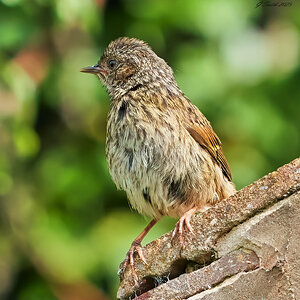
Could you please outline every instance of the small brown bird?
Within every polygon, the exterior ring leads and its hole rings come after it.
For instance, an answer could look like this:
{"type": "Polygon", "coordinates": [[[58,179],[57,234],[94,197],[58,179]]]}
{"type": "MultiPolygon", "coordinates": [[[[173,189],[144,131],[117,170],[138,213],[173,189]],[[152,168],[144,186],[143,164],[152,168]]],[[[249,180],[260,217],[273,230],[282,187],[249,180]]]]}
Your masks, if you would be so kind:
{"type": "Polygon", "coordinates": [[[173,71],[163,59],[157,56],[149,46],[143,41],[133,38],[122,37],[110,43],[102,56],[96,65],[81,69],[82,72],[91,73],[97,75],[105,86],[110,97],[111,105],[108,117],[107,132],[106,152],[110,173],[118,188],[125,190],[131,205],[141,214],[150,216],[154,219],[133,242],[127,254],[124,267],[130,264],[134,275],[134,260],[133,255],[136,250],[142,260],[146,262],[141,246],[141,241],[158,220],[165,215],[176,218],[180,218],[173,232],[173,238],[178,233],[181,246],[184,246],[184,230],[193,231],[189,220],[195,212],[203,209],[233,194],[235,190],[232,180],[231,172],[222,150],[220,141],[206,118],[191,102],[178,87],[173,75],[173,71]]]}

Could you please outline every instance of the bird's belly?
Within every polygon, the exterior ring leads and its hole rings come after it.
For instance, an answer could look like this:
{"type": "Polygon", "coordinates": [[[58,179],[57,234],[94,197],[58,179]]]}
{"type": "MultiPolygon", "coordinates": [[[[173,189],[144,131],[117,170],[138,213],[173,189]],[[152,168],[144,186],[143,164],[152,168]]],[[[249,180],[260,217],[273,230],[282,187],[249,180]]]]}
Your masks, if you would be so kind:
{"type": "Polygon", "coordinates": [[[217,183],[218,182],[216,168],[208,153],[194,141],[184,127],[179,124],[173,129],[174,122],[162,123],[159,127],[141,120],[137,122],[132,122],[128,119],[118,123],[114,122],[114,128],[110,128],[107,140],[106,150],[110,173],[118,188],[125,190],[131,205],[143,215],[148,215],[157,219],[163,215],[169,215],[173,217],[178,217],[185,211],[194,206],[199,207],[211,201],[216,197],[217,183]]]}
{"type": "Polygon", "coordinates": [[[154,141],[155,137],[148,135],[139,140],[140,133],[134,131],[128,132],[123,131],[123,138],[120,139],[119,136],[112,137],[110,142],[107,143],[106,149],[110,173],[117,187],[126,191],[131,206],[137,210],[142,214],[158,218],[166,213],[166,207],[168,206],[167,197],[167,190],[163,182],[165,174],[162,170],[169,164],[166,158],[166,154],[154,141]]]}

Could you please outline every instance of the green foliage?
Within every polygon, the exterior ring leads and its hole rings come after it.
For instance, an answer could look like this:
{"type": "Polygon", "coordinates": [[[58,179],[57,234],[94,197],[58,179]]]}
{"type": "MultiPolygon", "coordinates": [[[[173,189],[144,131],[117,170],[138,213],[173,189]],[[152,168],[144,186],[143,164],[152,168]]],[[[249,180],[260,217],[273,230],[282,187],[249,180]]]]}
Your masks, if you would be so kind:
{"type": "MultiPolygon", "coordinates": [[[[106,117],[109,107],[108,96],[96,78],[80,73],[79,68],[95,64],[108,42],[120,36],[132,36],[146,40],[172,67],[180,87],[208,118],[222,141],[237,187],[241,188],[299,155],[300,137],[299,113],[300,109],[299,58],[300,11],[296,0],[291,7],[255,8],[255,1],[187,0],[126,0],[120,1],[82,0],[32,0],[1,0],[0,5],[0,192],[1,199],[0,250],[0,298],[28,300],[43,299],[66,299],[69,290],[63,287],[70,284],[79,289],[84,281],[95,288],[100,300],[102,292],[114,298],[118,284],[117,269],[132,241],[145,225],[147,221],[130,210],[124,193],[117,191],[108,173],[104,150],[106,117]]],[[[175,220],[166,218],[149,233],[146,243],[172,228],[175,220]]]]}

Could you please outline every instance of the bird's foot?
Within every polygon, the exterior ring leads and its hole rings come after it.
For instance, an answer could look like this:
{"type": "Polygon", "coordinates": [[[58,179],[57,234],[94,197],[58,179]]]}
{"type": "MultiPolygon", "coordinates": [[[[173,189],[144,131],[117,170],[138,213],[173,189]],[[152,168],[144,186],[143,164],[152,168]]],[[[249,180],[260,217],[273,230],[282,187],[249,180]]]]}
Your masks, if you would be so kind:
{"type": "Polygon", "coordinates": [[[191,218],[197,210],[196,208],[193,208],[189,210],[182,215],[179,220],[176,224],[172,234],[172,242],[177,233],[179,236],[179,240],[181,248],[182,249],[186,248],[185,247],[184,242],[184,238],[183,236],[185,231],[192,232],[190,233],[194,234],[193,229],[190,223],[190,220],[191,218]]]}
{"type": "Polygon", "coordinates": [[[135,240],[131,245],[131,246],[128,252],[127,252],[125,260],[123,264],[123,270],[125,270],[129,264],[129,267],[130,265],[132,275],[136,286],[138,286],[138,279],[134,266],[134,254],[136,251],[139,257],[143,262],[143,263],[147,265],[147,262],[143,254],[143,253],[140,241],[135,240]]]}
{"type": "Polygon", "coordinates": [[[143,239],[152,227],[156,224],[158,220],[154,219],[145,227],[145,228],[140,234],[132,243],[130,248],[126,255],[126,257],[123,264],[122,269],[120,273],[123,274],[129,264],[130,266],[132,275],[136,286],[138,286],[138,279],[134,266],[134,254],[136,251],[138,255],[144,264],[148,265],[142,251],[141,243],[143,239]]]}

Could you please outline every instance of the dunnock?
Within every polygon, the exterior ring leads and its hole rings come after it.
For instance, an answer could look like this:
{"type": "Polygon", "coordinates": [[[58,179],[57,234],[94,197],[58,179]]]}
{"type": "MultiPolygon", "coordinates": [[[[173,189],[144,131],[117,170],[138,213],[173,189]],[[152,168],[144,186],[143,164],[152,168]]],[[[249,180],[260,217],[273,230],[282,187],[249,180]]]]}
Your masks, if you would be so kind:
{"type": "Polygon", "coordinates": [[[235,192],[230,169],[223,153],[220,141],[206,118],[191,102],[178,87],[173,75],[172,70],[164,60],[156,55],[150,47],[143,41],[133,38],[122,37],[110,43],[97,64],[91,67],[81,69],[82,72],[91,73],[97,75],[105,86],[110,97],[111,105],[108,117],[107,130],[106,152],[110,173],[118,188],[125,190],[132,206],[141,214],[150,216],[154,219],[133,242],[127,254],[124,266],[130,265],[135,276],[133,255],[136,250],[141,259],[146,262],[141,246],[141,241],[156,222],[165,215],[179,219],[173,232],[173,238],[178,233],[181,246],[184,246],[184,230],[193,231],[189,220],[194,213],[231,195],[235,192]]]}

